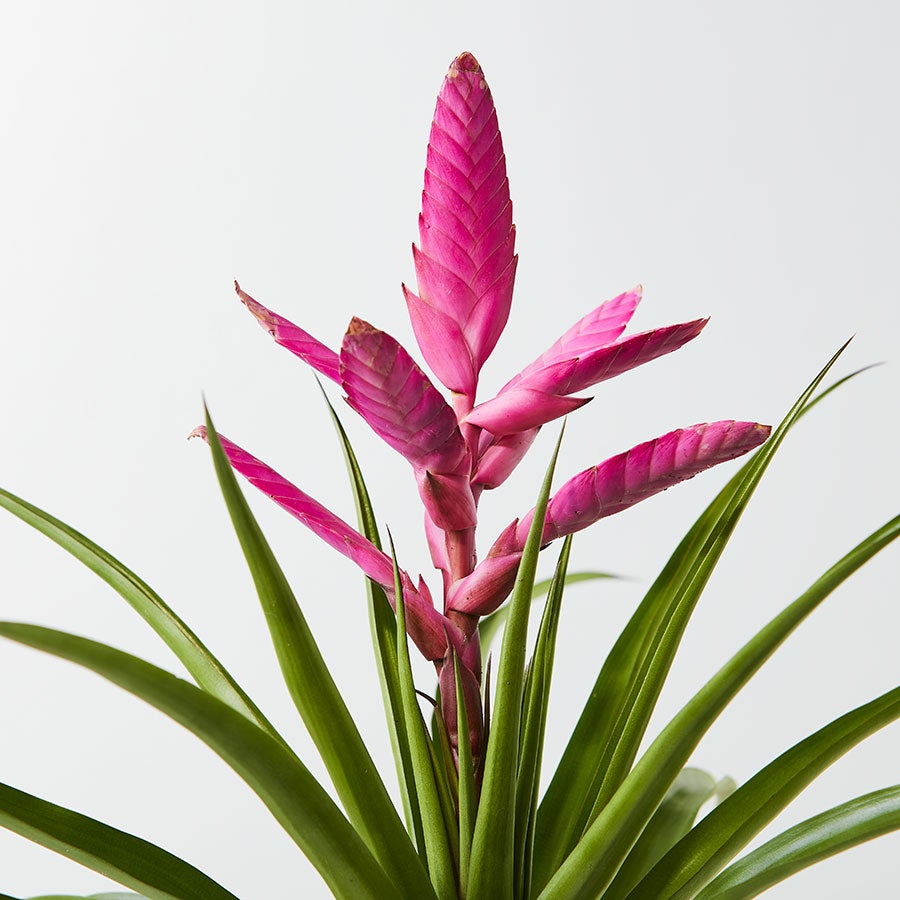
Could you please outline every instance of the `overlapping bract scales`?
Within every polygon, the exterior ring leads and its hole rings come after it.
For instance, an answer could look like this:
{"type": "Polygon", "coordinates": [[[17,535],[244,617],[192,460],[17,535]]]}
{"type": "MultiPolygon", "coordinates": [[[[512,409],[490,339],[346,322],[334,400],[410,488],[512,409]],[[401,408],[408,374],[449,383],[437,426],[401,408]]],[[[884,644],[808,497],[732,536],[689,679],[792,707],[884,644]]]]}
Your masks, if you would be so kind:
{"type": "MultiPolygon", "coordinates": [[[[756,423],[727,420],[676,430],[632,448],[578,474],[566,482],[551,498],[547,508],[543,537],[544,544],[586,528],[602,518],[619,512],[713,466],[740,456],[759,446],[769,436],[770,428],[756,423]]],[[[451,586],[446,608],[472,615],[487,615],[502,603],[512,586],[533,516],[532,511],[507,527],[496,540],[485,558],[470,575],[451,586]]]]}
{"type": "Polygon", "coordinates": [[[466,52],[453,61],[439,94],[430,134],[419,228],[420,246],[413,248],[419,295],[403,288],[417,341],[428,364],[447,388],[474,399],[479,370],[494,348],[509,316],[516,262],[514,251],[515,236],[503,148],[492,97],[478,62],[466,52]]]}
{"type": "MultiPolygon", "coordinates": [[[[384,588],[393,602],[393,560],[355,529],[260,460],[220,434],[220,442],[231,466],[259,490],[300,521],[320,538],[351,560],[370,578],[384,588]]],[[[426,659],[443,660],[448,648],[448,632],[456,632],[455,627],[434,608],[430,592],[422,580],[415,586],[407,573],[401,572],[404,599],[407,610],[407,631],[426,659]]],[[[207,429],[200,425],[191,435],[207,440],[207,429]]]]}
{"type": "Polygon", "coordinates": [[[420,494],[429,516],[441,529],[454,530],[475,527],[476,507],[469,481],[471,455],[459,429],[455,413],[410,356],[395,339],[358,318],[353,318],[344,338],[340,358],[340,376],[348,402],[383,439],[410,462],[415,471],[420,494]]]}
{"type": "MultiPolygon", "coordinates": [[[[726,420],[678,429],[626,451],[580,473],[568,481],[554,494],[548,505],[543,534],[545,543],[578,531],[602,518],[619,512],[715,465],[738,457],[762,444],[770,434],[770,427],[755,423],[726,420]]],[[[529,512],[517,526],[517,541],[524,546],[532,516],[529,512]]]]}

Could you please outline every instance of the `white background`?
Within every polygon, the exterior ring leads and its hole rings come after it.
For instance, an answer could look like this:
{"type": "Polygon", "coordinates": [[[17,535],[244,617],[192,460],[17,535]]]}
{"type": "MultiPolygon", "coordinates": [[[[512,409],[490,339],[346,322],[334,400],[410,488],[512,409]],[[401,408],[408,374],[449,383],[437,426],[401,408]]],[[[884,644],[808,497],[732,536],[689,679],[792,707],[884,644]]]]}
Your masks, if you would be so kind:
{"type": "MultiPolygon", "coordinates": [[[[202,445],[185,443],[205,392],[219,428],[348,518],[353,511],[340,454],[313,380],[298,361],[270,341],[235,299],[231,279],[332,346],[356,313],[414,347],[398,283],[414,280],[411,253],[433,99],[451,58],[466,48],[479,56],[495,95],[508,159],[520,258],[513,316],[483,379],[486,397],[585,311],[640,281],[646,290],[636,330],[709,315],[706,333],[679,353],[599,388],[596,400],[570,420],[560,477],[677,426],[731,416],[775,423],[838,346],[856,333],[837,373],[884,360],[798,426],[769,472],[694,616],[652,726],[655,732],[740,644],[853,545],[897,512],[900,194],[898,110],[900,15],[892,2],[632,3],[417,3],[98,2],[6,4],[0,18],[0,245],[5,312],[0,333],[0,483],[78,527],[143,575],[192,625],[321,772],[277,675],[262,619],[202,445]]],[[[317,875],[240,780],[187,732],[86,672],[11,644],[0,647],[0,779],[142,835],[191,860],[245,900],[325,896],[317,875]]],[[[892,547],[828,600],[752,682],[703,742],[693,762],[741,781],[803,736],[897,684],[899,552],[892,547]]],[[[547,762],[555,761],[611,641],[676,543],[734,466],[709,474],[592,529],[575,542],[577,564],[627,573],[635,580],[570,591],[560,639],[547,762]]],[[[383,770],[392,776],[360,582],[354,568],[260,496],[253,506],[288,571],[329,663],[383,770]]],[[[3,516],[1,617],[74,630],[178,669],[163,645],[114,593],[40,535],[3,516]]],[[[351,434],[407,568],[429,573],[409,467],[348,414],[351,434]]],[[[770,892],[773,898],[888,897],[900,847],[895,836],[855,849],[770,892]]],[[[898,731],[888,729],[845,756],[777,821],[775,831],[840,801],[898,780],[898,731]]],[[[0,893],[97,892],[111,883],[10,833],[0,835],[0,893]]],[[[530,507],[556,431],[548,427],[518,476],[483,502],[482,550],[508,520],[530,507]]]]}

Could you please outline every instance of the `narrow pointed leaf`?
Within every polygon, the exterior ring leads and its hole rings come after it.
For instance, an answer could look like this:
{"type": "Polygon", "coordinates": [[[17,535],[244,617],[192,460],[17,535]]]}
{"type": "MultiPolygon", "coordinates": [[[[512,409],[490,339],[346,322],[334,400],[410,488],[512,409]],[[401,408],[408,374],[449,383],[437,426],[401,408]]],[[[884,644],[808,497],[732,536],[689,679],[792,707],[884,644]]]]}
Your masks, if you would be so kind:
{"type": "Polygon", "coordinates": [[[417,702],[405,629],[406,605],[398,568],[394,560],[395,575],[398,669],[401,690],[403,722],[410,750],[411,762],[422,821],[425,845],[418,850],[426,860],[431,883],[439,900],[455,900],[457,893],[454,873],[429,744],[430,740],[417,702]]]}
{"type": "Polygon", "coordinates": [[[522,735],[516,781],[516,895],[523,897],[530,893],[534,833],[543,750],[557,632],[573,537],[568,536],[563,543],[551,587],[548,594],[526,679],[523,714],[522,735]]]}
{"type": "Polygon", "coordinates": [[[820,391],[809,401],[801,412],[798,418],[802,418],[818,404],[832,393],[854,378],[874,368],[879,367],[883,363],[874,363],[860,368],[838,379],[827,387],[820,391]]]}
{"type": "MultiPolygon", "coordinates": [[[[466,898],[468,890],[469,869],[477,806],[473,762],[470,741],[460,739],[458,747],[459,770],[458,775],[459,866],[460,895],[466,898]]],[[[460,672],[460,663],[454,651],[454,672],[457,701],[457,734],[466,735],[469,728],[467,711],[460,672]]]]}
{"type": "MultiPolygon", "coordinates": [[[[447,844],[450,855],[451,868],[457,881],[459,870],[459,833],[457,813],[458,789],[458,776],[451,747],[449,730],[442,715],[435,715],[432,720],[433,728],[431,739],[426,741],[431,759],[434,782],[437,787],[447,844]]],[[[457,723],[454,719],[454,730],[457,723]]]]}
{"type": "Polygon", "coordinates": [[[364,897],[379,900],[396,890],[349,822],[299,759],[284,745],[218,699],[187,682],[134,656],[85,638],[37,626],[5,622],[0,624],[0,635],[83,666],[146,701],[200,738],[247,782],[326,881],[336,897],[357,900],[364,897]]]}
{"type": "Polygon", "coordinates": [[[39,798],[4,784],[0,784],[0,825],[32,841],[63,855],[128,887],[140,891],[151,900],[238,900],[235,896],[209,877],[188,863],[149,842],[74,811],[39,798]]]}
{"type": "MultiPolygon", "coordinates": [[[[399,728],[397,723],[402,720],[402,706],[396,638],[396,618],[383,589],[370,579],[365,578],[373,644],[385,708],[386,720],[396,766],[402,802],[409,832],[414,835],[417,849],[424,846],[421,818],[415,787],[409,745],[405,729],[399,728]]],[[[322,394],[338,434],[347,465],[357,511],[358,523],[361,531],[378,549],[382,549],[376,521],[370,498],[359,463],[345,430],[334,408],[323,390],[322,394]]]]}
{"type": "MultiPolygon", "coordinates": [[[[87,896],[79,895],[45,895],[29,898],[29,900],[152,900],[150,898],[133,893],[116,892],[110,893],[93,894],[87,896]]],[[[0,894],[0,900],[13,900],[5,895],[0,894]]]]}
{"type": "Polygon", "coordinates": [[[109,585],[145,620],[170,648],[199,686],[234,708],[274,736],[277,732],[224,667],[180,617],[138,576],[118,560],[72,527],[7,491],[0,489],[0,505],[52,540],[77,559],[109,585]]]}
{"type": "MultiPolygon", "coordinates": [[[[546,898],[582,896],[584,891],[598,893],[609,883],[671,784],[713,722],[743,686],[799,624],[835,589],[874,555],[900,536],[900,519],[899,515],[863,541],[841,559],[737,652],[683,708],[660,733],[600,811],[548,886],[546,898]]],[[[663,646],[678,637],[678,629],[673,627],[674,634],[667,635],[663,646]]],[[[648,679],[656,676],[651,668],[648,679]]]]}
{"type": "Polygon", "coordinates": [[[715,794],[716,782],[709,773],[693,768],[685,768],[678,776],[622,865],[613,881],[603,894],[603,900],[622,900],[659,860],[667,852],[692,828],[701,807],[715,794]]]}
{"type": "Polygon", "coordinates": [[[512,898],[514,890],[514,863],[517,761],[520,741],[525,665],[527,630],[538,556],[541,548],[544,516],[549,498],[553,474],[562,438],[562,431],[543,482],[535,508],[533,526],[525,544],[510,604],[510,608],[502,644],[485,761],[483,785],[473,842],[470,873],[470,893],[475,898],[512,898]]]}
{"type": "MultiPolygon", "coordinates": [[[[505,622],[509,612],[509,604],[502,606],[494,612],[480,619],[478,627],[483,658],[489,653],[491,645],[496,635],[505,622]]],[[[584,571],[573,573],[567,573],[565,580],[566,586],[580,582],[607,579],[617,579],[622,577],[611,573],[584,571]]],[[[553,582],[552,578],[535,582],[532,599],[534,603],[548,592],[553,582]]]]}
{"type": "Polygon", "coordinates": [[[900,829],[900,784],[862,796],[806,820],[780,834],[737,861],[723,871],[697,895],[697,900],[749,900],[803,869],[826,858],[881,835],[900,829]]]}
{"type": "MultiPolygon", "coordinates": [[[[796,419],[844,348],[840,349],[806,389],[764,446],[739,471],[720,492],[681,541],[609,653],[540,806],[535,856],[536,887],[545,885],[579,839],[592,818],[616,790],[631,767],[687,621],[759,480],[796,419]]],[[[645,812],[648,819],[687,758],[674,765],[667,780],[661,783],[653,805],[645,812]]],[[[640,832],[639,827],[627,845],[623,843],[623,857],[640,832]]]]}
{"type": "Polygon", "coordinates": [[[824,770],[864,738],[900,717],[900,687],[834,721],[793,747],[750,779],[707,816],[661,860],[629,896],[630,900],[688,900],[696,895],[739,851],[824,770]]]}
{"type": "Polygon", "coordinates": [[[430,889],[429,882],[370,755],[321,655],[318,647],[284,574],[243,497],[207,411],[206,427],[218,480],[262,606],[286,685],[310,735],[319,752],[350,821],[398,889],[425,897],[430,889]]]}

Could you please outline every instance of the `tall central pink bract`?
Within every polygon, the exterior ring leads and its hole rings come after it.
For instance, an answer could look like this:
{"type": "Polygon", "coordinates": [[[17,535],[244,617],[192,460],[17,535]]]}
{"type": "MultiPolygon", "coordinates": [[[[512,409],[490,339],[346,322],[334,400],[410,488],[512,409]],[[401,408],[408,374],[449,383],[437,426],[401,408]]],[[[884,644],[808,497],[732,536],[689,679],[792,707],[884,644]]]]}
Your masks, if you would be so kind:
{"type": "MultiPolygon", "coordinates": [[[[452,62],[438,97],[428,147],[418,245],[412,248],[419,293],[403,288],[414,334],[427,364],[450,393],[449,402],[397,340],[367,322],[353,317],[337,352],[235,286],[243,303],[276,341],[344,390],[346,400],[382,440],[409,462],[425,512],[425,535],[442,587],[442,609],[436,609],[427,583],[400,571],[409,634],[425,658],[433,661],[442,686],[442,714],[454,747],[458,746],[453,651],[459,659],[469,721],[468,737],[476,761],[484,754],[478,620],[504,603],[515,579],[533,513],[514,520],[492,543],[480,563],[476,551],[477,507],[485,490],[501,486],[532,445],[543,425],[588,403],[590,396],[575,396],[608,379],[674,351],[699,335],[707,321],[699,319],[629,335],[624,334],[642,296],[638,287],[589,310],[533,361],[512,376],[495,397],[476,403],[479,373],[508,322],[516,267],[515,236],[503,148],[493,102],[479,63],[467,52],[452,62]]],[[[755,423],[726,420],[676,430],[607,459],[568,480],[549,500],[543,534],[544,545],[625,509],[712,466],[748,452],[766,440],[770,428],[755,423]]],[[[258,459],[224,437],[223,447],[233,467],[384,589],[394,603],[393,562],[355,529],[258,459]]]]}
{"type": "Polygon", "coordinates": [[[469,407],[474,400],[479,372],[498,341],[509,317],[517,259],[514,253],[515,235],[503,147],[493,100],[477,60],[469,53],[463,53],[452,63],[437,101],[429,141],[419,228],[420,246],[413,249],[419,295],[403,287],[416,340],[429,366],[448,389],[467,398],[469,407]]]}

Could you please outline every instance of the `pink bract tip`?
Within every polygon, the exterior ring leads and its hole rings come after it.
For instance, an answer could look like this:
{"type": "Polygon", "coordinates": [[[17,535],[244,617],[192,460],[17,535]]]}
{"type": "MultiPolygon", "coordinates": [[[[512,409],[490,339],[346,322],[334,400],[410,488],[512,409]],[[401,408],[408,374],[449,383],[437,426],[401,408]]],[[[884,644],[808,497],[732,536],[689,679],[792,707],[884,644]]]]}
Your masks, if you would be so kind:
{"type": "Polygon", "coordinates": [[[478,74],[482,74],[482,68],[472,53],[464,50],[451,64],[448,73],[448,77],[456,77],[457,73],[461,71],[466,71],[478,74]]]}

